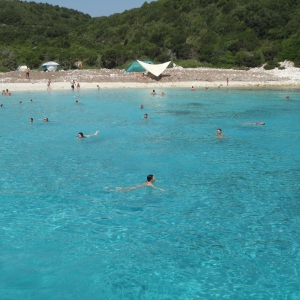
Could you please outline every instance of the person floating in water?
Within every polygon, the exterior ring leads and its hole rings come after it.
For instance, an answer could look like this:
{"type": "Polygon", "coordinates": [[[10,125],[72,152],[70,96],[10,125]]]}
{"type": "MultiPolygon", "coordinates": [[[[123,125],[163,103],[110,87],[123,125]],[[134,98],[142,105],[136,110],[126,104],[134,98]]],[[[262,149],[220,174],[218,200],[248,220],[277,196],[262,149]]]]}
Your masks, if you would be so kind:
{"type": "Polygon", "coordinates": [[[223,130],[219,128],[218,130],[217,128],[217,132],[216,136],[223,136],[222,131],[223,130]]]}
{"type": "Polygon", "coordinates": [[[155,182],[155,178],[154,175],[151,174],[147,176],[147,181],[145,183],[138,185],[127,188],[121,189],[118,190],[125,192],[128,192],[135,189],[145,187],[151,187],[155,189],[157,189],[161,191],[165,191],[163,189],[155,187],[153,183],[155,182]]]}
{"type": "Polygon", "coordinates": [[[89,137],[98,135],[99,130],[98,132],[97,130],[94,134],[85,135],[81,132],[78,133],[77,138],[89,138],[89,137]]]}
{"type": "Polygon", "coordinates": [[[243,122],[245,123],[241,123],[239,124],[254,126],[258,126],[265,125],[265,122],[243,122]]]}

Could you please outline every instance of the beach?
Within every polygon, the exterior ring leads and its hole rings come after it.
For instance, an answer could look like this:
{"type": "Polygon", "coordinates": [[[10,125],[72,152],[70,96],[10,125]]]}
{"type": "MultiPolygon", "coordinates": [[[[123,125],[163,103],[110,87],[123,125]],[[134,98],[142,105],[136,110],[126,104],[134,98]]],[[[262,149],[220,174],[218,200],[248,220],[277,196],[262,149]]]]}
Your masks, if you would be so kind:
{"type": "Polygon", "coordinates": [[[13,71],[5,73],[0,73],[0,85],[1,90],[8,89],[12,92],[19,91],[46,90],[48,80],[51,79],[51,90],[67,90],[71,88],[71,81],[75,80],[76,84],[80,83],[80,89],[96,89],[98,84],[102,88],[149,88],[153,89],[160,88],[183,87],[227,87],[227,83],[226,79],[228,78],[228,87],[274,87],[278,86],[291,87],[298,87],[300,84],[300,68],[296,68],[291,62],[285,61],[280,64],[286,68],[282,70],[277,68],[273,70],[266,70],[262,67],[245,70],[205,68],[183,68],[178,66],[174,68],[166,69],[160,79],[154,79],[148,76],[142,76],[142,73],[127,73],[123,70],[110,69],[76,70],[54,72],[34,71],[30,72],[30,79],[26,79],[25,72],[19,72],[13,71]]]}

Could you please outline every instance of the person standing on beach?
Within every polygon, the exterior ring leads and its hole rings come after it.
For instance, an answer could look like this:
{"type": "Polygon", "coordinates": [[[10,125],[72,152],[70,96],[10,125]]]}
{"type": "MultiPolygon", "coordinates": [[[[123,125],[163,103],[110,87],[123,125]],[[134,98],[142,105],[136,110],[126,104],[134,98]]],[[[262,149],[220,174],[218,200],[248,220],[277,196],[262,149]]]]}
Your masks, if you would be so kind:
{"type": "Polygon", "coordinates": [[[50,84],[51,86],[51,80],[49,79],[47,83],[47,90],[50,90],[51,89],[50,84]]]}
{"type": "Polygon", "coordinates": [[[74,78],[71,82],[71,89],[74,90],[75,86],[75,82],[74,78]]]}
{"type": "Polygon", "coordinates": [[[229,79],[227,78],[226,77],[227,87],[228,85],[229,79]]]}
{"type": "Polygon", "coordinates": [[[80,85],[81,84],[77,83],[77,89],[80,89],[80,85]]]}
{"type": "Polygon", "coordinates": [[[30,69],[27,67],[25,70],[26,75],[26,79],[29,79],[29,75],[30,69]]]}

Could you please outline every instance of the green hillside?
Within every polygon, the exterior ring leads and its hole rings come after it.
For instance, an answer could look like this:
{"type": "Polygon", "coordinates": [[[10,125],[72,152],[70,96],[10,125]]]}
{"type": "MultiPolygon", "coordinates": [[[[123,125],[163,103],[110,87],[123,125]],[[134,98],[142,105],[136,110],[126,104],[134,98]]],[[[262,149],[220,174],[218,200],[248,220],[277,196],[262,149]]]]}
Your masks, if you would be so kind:
{"type": "Polygon", "coordinates": [[[38,68],[44,61],[55,60],[66,68],[71,68],[76,60],[83,61],[84,66],[113,68],[123,66],[136,59],[150,59],[156,62],[171,60],[190,63],[195,66],[201,64],[213,66],[234,67],[255,67],[267,62],[270,68],[280,61],[288,59],[300,67],[300,2],[295,0],[162,0],[149,3],[145,2],[142,7],[106,17],[93,18],[77,11],[41,3],[0,0],[0,71],[13,69],[20,64],[27,64],[32,68],[38,68]]]}

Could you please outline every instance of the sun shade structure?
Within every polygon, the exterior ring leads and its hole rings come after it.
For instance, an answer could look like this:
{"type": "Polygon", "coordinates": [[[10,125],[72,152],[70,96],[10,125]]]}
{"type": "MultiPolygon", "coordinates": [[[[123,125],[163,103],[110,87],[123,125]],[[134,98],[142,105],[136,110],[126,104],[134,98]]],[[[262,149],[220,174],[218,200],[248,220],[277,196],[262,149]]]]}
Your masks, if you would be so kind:
{"type": "Polygon", "coordinates": [[[45,62],[42,66],[42,69],[48,69],[48,71],[53,72],[55,72],[57,68],[57,67],[59,64],[55,62],[51,61],[46,63],[45,62]]]}
{"type": "MultiPolygon", "coordinates": [[[[135,61],[131,63],[125,70],[125,72],[143,72],[147,71],[137,62],[135,61]]],[[[153,64],[153,62],[149,60],[147,60],[142,62],[149,64],[153,64]]]]}
{"type": "Polygon", "coordinates": [[[27,66],[23,65],[25,66],[19,66],[16,70],[16,71],[21,72],[25,72],[27,68],[27,66]]]}
{"type": "Polygon", "coordinates": [[[163,73],[170,63],[171,61],[161,64],[151,65],[138,60],[137,60],[140,65],[149,72],[157,77],[163,73]]]}

